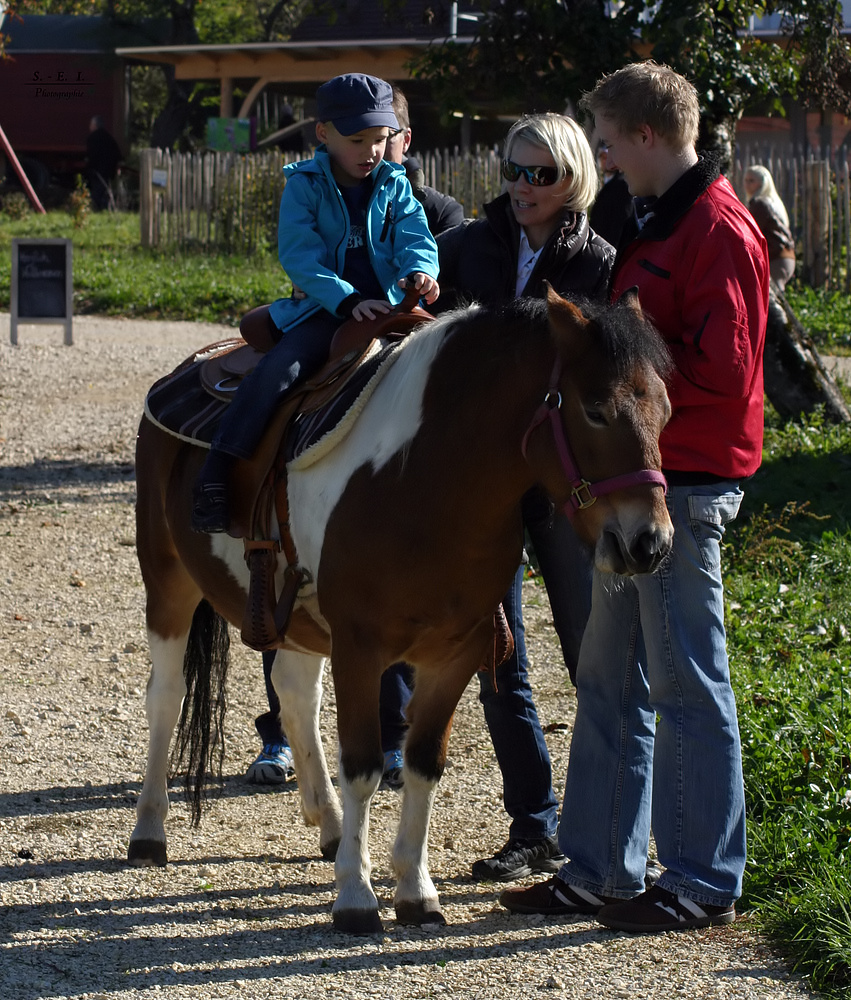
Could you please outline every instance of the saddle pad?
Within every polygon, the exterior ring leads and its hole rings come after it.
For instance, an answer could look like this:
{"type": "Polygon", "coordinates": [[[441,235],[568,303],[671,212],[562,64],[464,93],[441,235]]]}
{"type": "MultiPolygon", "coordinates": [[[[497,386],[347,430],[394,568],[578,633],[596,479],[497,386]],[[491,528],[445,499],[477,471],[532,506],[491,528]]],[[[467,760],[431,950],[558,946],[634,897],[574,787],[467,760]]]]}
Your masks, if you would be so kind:
{"type": "Polygon", "coordinates": [[[211,396],[205,389],[200,378],[201,368],[208,359],[232,352],[244,344],[242,338],[234,338],[209,345],[186,360],[171,373],[158,380],[147,394],[144,406],[145,415],[156,425],[173,436],[192,444],[208,448],[216,432],[220,418],[228,404],[228,400],[211,396]]]}
{"type": "MultiPolygon", "coordinates": [[[[208,346],[188,359],[152,387],[145,400],[144,412],[151,421],[169,434],[194,445],[209,448],[233,393],[226,391],[212,396],[208,385],[210,368],[227,372],[231,367],[242,368],[241,364],[230,366],[227,354],[243,355],[244,340],[235,338],[208,346]]],[[[295,461],[295,468],[306,468],[324,456],[346,436],[364,405],[397,356],[398,341],[374,349],[363,361],[339,394],[317,409],[300,415],[292,425],[285,443],[285,461],[295,461]]]]}
{"type": "Polygon", "coordinates": [[[354,373],[340,392],[319,408],[300,413],[290,426],[284,446],[284,458],[289,469],[302,470],[320,460],[346,437],[374,391],[397,358],[402,341],[387,343],[376,342],[373,348],[363,359],[354,373]]]}

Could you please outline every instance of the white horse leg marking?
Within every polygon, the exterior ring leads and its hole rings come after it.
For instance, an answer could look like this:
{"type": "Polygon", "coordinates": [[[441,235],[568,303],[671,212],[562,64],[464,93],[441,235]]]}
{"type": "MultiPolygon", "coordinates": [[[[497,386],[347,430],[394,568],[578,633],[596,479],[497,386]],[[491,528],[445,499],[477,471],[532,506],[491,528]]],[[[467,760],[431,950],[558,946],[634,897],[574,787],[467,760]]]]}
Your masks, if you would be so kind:
{"type": "Polygon", "coordinates": [[[302,802],[302,809],[306,824],[320,827],[320,845],[323,856],[334,857],[342,832],[342,809],[330,777],[320,733],[319,722],[322,694],[322,677],[325,657],[287,650],[278,650],[272,670],[272,680],[281,705],[281,721],[292,748],[302,802]]]}
{"type": "Polygon", "coordinates": [[[392,862],[397,878],[397,886],[394,903],[399,921],[419,923],[429,922],[424,916],[433,912],[435,922],[443,922],[440,914],[438,894],[429,874],[427,838],[432,810],[438,782],[426,778],[406,766],[404,779],[403,798],[399,828],[393,850],[392,862]]]}
{"type": "Polygon", "coordinates": [[[359,777],[349,782],[340,766],[339,779],[343,804],[343,829],[335,866],[337,897],[332,908],[336,926],[346,930],[379,930],[378,902],[370,883],[371,867],[368,844],[370,805],[372,797],[380,784],[381,774],[380,770],[367,777],[359,777]],[[371,925],[370,916],[376,921],[371,925]]]}
{"type": "Polygon", "coordinates": [[[146,710],[149,727],[149,741],[147,763],[142,791],[137,804],[137,822],[130,841],[130,861],[138,865],[164,864],[166,860],[165,820],[168,810],[167,782],[170,745],[186,690],[183,674],[183,665],[188,633],[179,638],[165,639],[148,630],[148,637],[152,662],[152,668],[147,687],[146,710]],[[140,852],[134,855],[133,842],[149,842],[140,852]],[[162,845],[161,853],[154,845],[162,845]]]}

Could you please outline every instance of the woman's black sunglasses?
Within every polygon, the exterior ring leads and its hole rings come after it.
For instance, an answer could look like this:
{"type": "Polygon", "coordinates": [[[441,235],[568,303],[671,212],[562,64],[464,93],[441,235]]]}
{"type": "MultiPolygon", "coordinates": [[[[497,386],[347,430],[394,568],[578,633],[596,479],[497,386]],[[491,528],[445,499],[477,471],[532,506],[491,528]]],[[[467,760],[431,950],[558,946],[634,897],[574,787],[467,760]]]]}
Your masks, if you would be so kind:
{"type": "Polygon", "coordinates": [[[502,175],[508,182],[516,182],[522,173],[525,177],[530,186],[550,186],[558,180],[558,168],[547,166],[522,166],[510,160],[502,160],[502,175]]]}

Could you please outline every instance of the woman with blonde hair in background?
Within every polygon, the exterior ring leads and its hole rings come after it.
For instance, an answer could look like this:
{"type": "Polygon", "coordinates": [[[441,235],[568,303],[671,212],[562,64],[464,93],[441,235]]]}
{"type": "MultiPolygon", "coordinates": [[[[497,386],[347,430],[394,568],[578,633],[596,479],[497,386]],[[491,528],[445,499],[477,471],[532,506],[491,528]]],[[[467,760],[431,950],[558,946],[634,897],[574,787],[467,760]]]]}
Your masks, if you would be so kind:
{"type": "Polygon", "coordinates": [[[771,173],[765,166],[753,165],[746,170],[743,181],[746,195],[745,202],[763,234],[768,246],[770,277],[782,291],[795,272],[795,247],[786,208],[775,187],[771,173]]]}

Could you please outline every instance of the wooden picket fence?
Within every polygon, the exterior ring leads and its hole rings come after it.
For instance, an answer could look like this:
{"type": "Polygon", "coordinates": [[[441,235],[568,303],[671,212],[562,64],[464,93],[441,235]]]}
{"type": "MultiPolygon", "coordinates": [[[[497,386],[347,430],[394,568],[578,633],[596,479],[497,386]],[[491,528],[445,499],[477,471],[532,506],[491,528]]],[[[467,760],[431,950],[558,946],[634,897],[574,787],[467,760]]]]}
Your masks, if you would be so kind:
{"type": "MultiPolygon", "coordinates": [[[[282,153],[277,150],[247,154],[229,152],[177,153],[149,148],[140,155],[140,214],[141,244],[146,247],[174,246],[250,254],[275,248],[279,200],[284,184],[281,170],[284,164],[302,157],[296,153],[282,153]]],[[[499,194],[501,183],[499,154],[494,150],[476,150],[467,155],[447,150],[425,153],[420,159],[427,184],[458,199],[468,216],[475,217],[483,203],[499,194]]]]}
{"type": "MultiPolygon", "coordinates": [[[[140,220],[142,245],[246,254],[275,252],[279,198],[283,189],[282,165],[302,156],[273,150],[249,154],[214,152],[184,154],[148,148],[140,157],[140,220]]],[[[748,165],[759,163],[769,168],[789,213],[798,248],[798,275],[812,286],[851,291],[851,184],[849,180],[850,151],[844,148],[837,152],[815,156],[791,155],[766,146],[739,149],[729,177],[740,198],[744,195],[742,178],[748,165]]],[[[427,184],[458,199],[468,217],[477,217],[483,204],[497,196],[501,190],[500,157],[498,150],[479,148],[464,154],[457,147],[418,154],[427,184]]]]}

